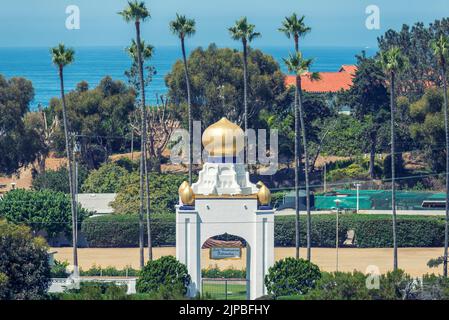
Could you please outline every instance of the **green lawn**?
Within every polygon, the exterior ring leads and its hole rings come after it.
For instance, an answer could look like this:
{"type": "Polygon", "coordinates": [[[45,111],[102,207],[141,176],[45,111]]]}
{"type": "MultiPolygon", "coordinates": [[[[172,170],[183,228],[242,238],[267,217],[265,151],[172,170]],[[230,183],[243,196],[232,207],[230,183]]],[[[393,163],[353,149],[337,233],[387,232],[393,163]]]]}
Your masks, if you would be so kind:
{"type": "Polygon", "coordinates": [[[204,281],[202,288],[203,292],[202,292],[205,297],[209,296],[213,299],[220,300],[226,300],[224,299],[233,300],[246,300],[246,284],[234,283],[227,283],[227,296],[225,289],[225,283],[214,282],[210,282],[204,281]]]}

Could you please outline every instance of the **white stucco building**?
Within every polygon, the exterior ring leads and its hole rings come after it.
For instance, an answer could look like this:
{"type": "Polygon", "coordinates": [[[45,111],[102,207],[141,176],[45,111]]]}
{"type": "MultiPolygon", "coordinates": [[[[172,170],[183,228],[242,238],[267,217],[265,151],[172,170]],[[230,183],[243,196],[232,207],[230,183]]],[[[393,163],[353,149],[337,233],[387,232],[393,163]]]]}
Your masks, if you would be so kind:
{"type": "Polygon", "coordinates": [[[247,277],[247,295],[249,299],[254,299],[263,295],[267,294],[264,284],[264,278],[274,261],[274,211],[270,206],[270,192],[262,183],[256,185],[250,182],[248,173],[245,165],[239,156],[243,148],[243,144],[237,142],[243,140],[243,131],[236,125],[223,118],[218,122],[206,129],[203,134],[203,144],[210,156],[200,172],[198,181],[190,187],[186,182],[180,187],[180,204],[176,209],[176,255],[178,260],[186,265],[192,280],[189,295],[194,296],[201,291],[201,247],[209,238],[226,233],[241,237],[247,241],[247,259],[246,263],[247,277]]]}

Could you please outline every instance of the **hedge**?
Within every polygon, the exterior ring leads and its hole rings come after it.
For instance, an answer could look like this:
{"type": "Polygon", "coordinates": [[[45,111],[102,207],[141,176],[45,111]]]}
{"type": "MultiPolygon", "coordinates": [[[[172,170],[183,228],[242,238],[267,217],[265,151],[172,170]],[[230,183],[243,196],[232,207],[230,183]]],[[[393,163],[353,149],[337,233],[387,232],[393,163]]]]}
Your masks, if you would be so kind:
{"type": "MultiPolygon", "coordinates": [[[[346,234],[348,230],[354,230],[357,247],[363,248],[386,247],[392,247],[393,243],[392,238],[392,218],[388,215],[370,215],[342,214],[339,220],[339,241],[341,246],[346,238],[346,234]]],[[[398,216],[397,223],[397,238],[399,247],[436,247],[443,246],[444,240],[444,219],[440,217],[430,216],[398,216]]],[[[335,215],[314,215],[312,218],[312,235],[311,233],[312,246],[317,247],[335,247],[335,215]]],[[[295,237],[294,216],[284,216],[275,218],[275,246],[279,246],[290,247],[295,245],[295,237]]],[[[300,217],[300,240],[301,246],[306,246],[306,216],[300,217]]]]}
{"type": "MultiPolygon", "coordinates": [[[[134,247],[138,246],[139,240],[139,215],[106,215],[104,216],[98,216],[87,219],[83,222],[81,231],[85,238],[89,247],[134,247]]],[[[176,234],[175,215],[166,215],[156,214],[151,216],[152,246],[175,246],[176,242],[176,234]]],[[[145,245],[147,244],[147,234],[146,219],[144,219],[145,245]]]]}
{"type": "MultiPolygon", "coordinates": [[[[138,215],[108,215],[93,217],[85,220],[82,225],[82,230],[89,247],[138,247],[138,215]]],[[[392,220],[390,215],[369,215],[341,214],[339,221],[339,234],[340,246],[345,240],[347,231],[353,229],[355,233],[357,246],[362,248],[379,247],[392,247],[392,220]]],[[[397,231],[399,247],[436,247],[443,246],[444,238],[444,217],[426,216],[398,216],[397,231]]],[[[175,214],[155,214],[151,216],[152,222],[152,246],[175,246],[176,242],[175,214]]],[[[312,231],[311,238],[313,247],[335,247],[335,215],[312,215],[312,231]]],[[[282,247],[295,247],[295,229],[294,216],[277,216],[275,220],[275,246],[282,247]]],[[[306,217],[301,213],[300,222],[300,240],[301,246],[306,246],[306,217]]],[[[146,223],[144,228],[146,233],[146,223]]]]}

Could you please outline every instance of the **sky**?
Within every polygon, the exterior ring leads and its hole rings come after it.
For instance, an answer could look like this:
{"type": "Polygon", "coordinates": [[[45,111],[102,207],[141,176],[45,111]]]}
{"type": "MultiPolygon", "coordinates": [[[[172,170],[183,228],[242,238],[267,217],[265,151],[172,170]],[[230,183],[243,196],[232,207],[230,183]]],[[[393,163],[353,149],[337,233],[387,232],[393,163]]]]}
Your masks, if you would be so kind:
{"type": "MultiPolygon", "coordinates": [[[[449,16],[448,0],[282,0],[147,0],[146,4],[150,9],[152,18],[142,26],[142,36],[148,42],[156,46],[178,45],[178,40],[169,31],[168,24],[174,17],[177,12],[196,19],[197,25],[197,33],[193,38],[188,40],[190,46],[205,46],[213,41],[220,46],[237,45],[230,37],[227,30],[240,16],[247,16],[249,20],[263,36],[254,42],[253,46],[280,46],[290,44],[289,40],[277,31],[283,18],[293,12],[306,16],[306,23],[312,27],[312,32],[303,41],[303,46],[346,46],[369,47],[376,46],[377,38],[390,28],[399,29],[403,23],[412,24],[418,21],[429,22],[449,16]],[[364,25],[368,16],[365,12],[368,5],[375,5],[379,8],[380,18],[380,30],[370,30],[364,25]]],[[[0,47],[47,47],[63,42],[71,46],[125,46],[134,35],[133,25],[124,22],[117,12],[126,6],[126,0],[2,0],[0,6],[0,47]],[[75,4],[80,10],[80,30],[70,30],[66,29],[66,7],[75,4]]]]}

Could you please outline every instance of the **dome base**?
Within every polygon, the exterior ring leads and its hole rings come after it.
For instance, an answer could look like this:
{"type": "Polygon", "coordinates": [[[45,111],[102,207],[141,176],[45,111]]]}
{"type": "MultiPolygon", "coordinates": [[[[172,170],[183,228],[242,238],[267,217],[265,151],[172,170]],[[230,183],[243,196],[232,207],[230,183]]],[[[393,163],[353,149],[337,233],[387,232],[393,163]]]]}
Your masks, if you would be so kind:
{"type": "Polygon", "coordinates": [[[258,192],[256,185],[250,182],[248,173],[243,163],[214,163],[208,162],[204,164],[203,168],[199,173],[199,180],[191,186],[195,194],[210,195],[247,195],[254,194],[258,192]]]}

